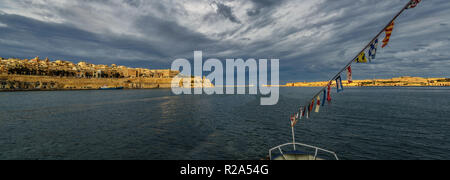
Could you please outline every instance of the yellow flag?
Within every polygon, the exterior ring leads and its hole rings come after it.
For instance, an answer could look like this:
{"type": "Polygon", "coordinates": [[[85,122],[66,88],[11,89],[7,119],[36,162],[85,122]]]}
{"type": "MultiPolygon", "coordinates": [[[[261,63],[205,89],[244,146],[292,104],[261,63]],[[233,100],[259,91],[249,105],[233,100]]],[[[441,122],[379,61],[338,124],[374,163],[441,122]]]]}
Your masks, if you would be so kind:
{"type": "Polygon", "coordinates": [[[365,52],[362,52],[355,61],[358,63],[367,63],[368,61],[365,55],[365,52]]]}

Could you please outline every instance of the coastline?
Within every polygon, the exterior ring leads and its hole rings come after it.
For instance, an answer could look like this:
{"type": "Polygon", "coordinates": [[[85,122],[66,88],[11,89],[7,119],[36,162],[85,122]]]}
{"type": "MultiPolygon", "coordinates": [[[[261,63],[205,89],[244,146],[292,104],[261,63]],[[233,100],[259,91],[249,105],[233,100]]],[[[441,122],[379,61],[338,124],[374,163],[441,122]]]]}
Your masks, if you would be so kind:
{"type": "MultiPolygon", "coordinates": [[[[141,77],[125,78],[89,78],[67,77],[43,76],[19,75],[10,75],[4,74],[0,76],[0,92],[29,91],[59,91],[82,90],[98,90],[103,87],[113,88],[134,89],[167,89],[172,87],[172,83],[173,78],[145,78],[141,77]]],[[[209,80],[196,77],[191,77],[191,87],[199,87],[199,85],[205,83],[210,84],[209,80]]]]}
{"type": "MultiPolygon", "coordinates": [[[[405,77],[400,77],[388,79],[383,79],[361,80],[354,80],[350,83],[346,80],[342,81],[343,86],[348,87],[446,87],[450,86],[450,78],[429,78],[415,77],[403,76],[405,77]]],[[[304,82],[288,83],[283,87],[324,87],[328,85],[329,81],[323,81],[321,82],[304,82]]],[[[335,82],[333,81],[331,85],[335,87],[335,82]]]]}
{"type": "Polygon", "coordinates": [[[44,61],[36,57],[33,59],[18,59],[14,58],[4,59],[0,57],[0,92],[23,91],[50,91],[73,90],[102,90],[131,89],[166,89],[175,86],[183,86],[186,78],[189,83],[190,87],[213,87],[212,83],[204,77],[188,76],[178,76],[180,72],[167,69],[156,69],[134,68],[123,66],[117,66],[116,64],[108,65],[97,65],[84,62],[80,62],[76,64],[69,61],[57,60],[52,62],[47,57],[44,61]],[[172,82],[174,78],[181,78],[179,82],[172,82]]]}

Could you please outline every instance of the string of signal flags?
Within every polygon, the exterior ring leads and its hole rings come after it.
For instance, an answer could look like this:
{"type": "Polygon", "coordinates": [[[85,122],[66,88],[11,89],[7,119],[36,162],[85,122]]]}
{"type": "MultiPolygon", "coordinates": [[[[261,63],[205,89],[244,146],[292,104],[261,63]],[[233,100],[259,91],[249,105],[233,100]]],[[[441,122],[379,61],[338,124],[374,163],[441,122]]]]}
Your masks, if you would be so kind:
{"type": "Polygon", "coordinates": [[[291,127],[293,127],[303,118],[310,119],[312,112],[319,113],[321,106],[325,106],[326,102],[332,102],[331,93],[331,86],[335,80],[337,93],[344,91],[341,74],[345,71],[347,72],[347,79],[349,83],[352,83],[352,69],[351,67],[352,63],[365,63],[370,62],[376,58],[377,49],[379,45],[379,38],[382,33],[385,32],[385,38],[383,39],[381,47],[384,48],[388,45],[391,36],[395,25],[395,21],[405,10],[415,8],[422,0],[410,0],[398,14],[377,34],[361,51],[358,55],[354,58],[340,71],[330,80],[326,86],[322,88],[319,92],[315,94],[311,100],[306,103],[308,105],[301,106],[297,112],[291,115],[290,119],[291,123],[291,127]]]}

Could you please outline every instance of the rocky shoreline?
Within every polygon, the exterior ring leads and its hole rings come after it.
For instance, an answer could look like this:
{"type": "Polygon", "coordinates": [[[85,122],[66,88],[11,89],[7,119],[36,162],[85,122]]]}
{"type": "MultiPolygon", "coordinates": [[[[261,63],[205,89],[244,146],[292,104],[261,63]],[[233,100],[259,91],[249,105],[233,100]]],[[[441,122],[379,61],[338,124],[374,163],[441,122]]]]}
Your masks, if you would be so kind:
{"type": "Polygon", "coordinates": [[[104,78],[100,79],[94,78],[76,78],[62,77],[40,76],[16,75],[0,75],[0,91],[30,91],[53,90],[93,90],[98,89],[102,87],[112,87],[110,88],[122,87],[125,89],[144,89],[167,88],[171,88],[172,78],[104,78]]]}

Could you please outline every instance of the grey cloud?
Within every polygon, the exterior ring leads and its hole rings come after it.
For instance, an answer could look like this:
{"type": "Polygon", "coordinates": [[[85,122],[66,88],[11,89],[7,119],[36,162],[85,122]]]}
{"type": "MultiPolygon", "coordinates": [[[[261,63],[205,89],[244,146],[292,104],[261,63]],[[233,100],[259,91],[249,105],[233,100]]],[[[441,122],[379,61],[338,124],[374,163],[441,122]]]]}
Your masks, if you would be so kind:
{"type": "Polygon", "coordinates": [[[260,14],[262,10],[263,11],[273,9],[277,6],[280,5],[286,1],[287,0],[251,0],[252,4],[253,2],[254,8],[252,9],[248,9],[247,11],[247,15],[250,16],[255,16],[260,14]]]}
{"type": "Polygon", "coordinates": [[[247,10],[247,15],[250,16],[255,16],[259,14],[260,14],[260,9],[251,9],[247,10]]]}
{"type": "Polygon", "coordinates": [[[223,16],[229,20],[234,23],[240,24],[241,22],[233,13],[232,8],[226,5],[221,3],[222,2],[215,1],[214,3],[217,7],[217,13],[223,16]]]}
{"type": "Polygon", "coordinates": [[[47,56],[57,58],[67,58],[75,61],[84,60],[89,60],[95,62],[100,62],[104,63],[108,61],[127,60],[157,60],[168,56],[162,48],[150,42],[138,39],[133,37],[100,35],[78,29],[72,26],[68,25],[53,23],[46,23],[16,15],[0,15],[0,21],[7,22],[9,25],[7,29],[0,32],[1,39],[0,44],[2,48],[2,55],[19,57],[38,56],[47,56]]]}
{"type": "Polygon", "coordinates": [[[171,53],[166,55],[172,54],[176,54],[182,52],[184,53],[191,52],[195,49],[202,49],[206,46],[214,43],[214,41],[200,33],[195,32],[184,27],[176,23],[161,19],[150,16],[146,16],[139,19],[135,22],[137,27],[140,31],[142,33],[149,36],[157,36],[163,40],[158,42],[158,45],[162,47],[166,51],[171,53]]]}
{"type": "MultiPolygon", "coordinates": [[[[179,58],[191,58],[193,50],[203,50],[206,57],[223,59],[228,58],[280,58],[280,73],[282,82],[291,81],[301,81],[326,80],[358,53],[361,49],[387,22],[405,4],[404,0],[377,1],[363,0],[327,0],[320,4],[313,0],[298,1],[294,0],[253,0],[244,2],[229,0],[230,4],[251,3],[252,8],[248,9],[227,6],[224,1],[217,3],[217,11],[199,12],[199,17],[192,16],[179,1],[156,1],[120,0],[100,2],[84,1],[75,9],[68,7],[64,8],[47,5],[35,5],[31,3],[25,6],[20,1],[4,0],[9,3],[0,4],[0,23],[7,25],[0,28],[0,57],[30,57],[37,56],[71,60],[88,60],[94,63],[113,63],[134,66],[148,66],[168,68],[172,60],[179,58]],[[21,12],[34,9],[41,9],[45,12],[52,12],[55,18],[61,18],[63,23],[54,23],[38,20],[18,14],[1,13],[14,8],[25,8],[21,12]],[[123,20],[128,28],[137,34],[113,33],[105,29],[115,26],[122,28],[120,22],[108,22],[129,15],[120,9],[125,7],[135,7],[137,11],[145,12],[123,20]],[[284,14],[292,6],[301,6],[302,3],[316,4],[299,17],[295,10],[290,14],[284,14]],[[101,19],[96,19],[95,9],[117,9],[101,19]],[[99,26],[99,30],[80,26],[80,22],[91,22],[95,26],[99,26]],[[237,10],[247,11],[248,17],[236,17],[237,10]],[[205,26],[206,30],[189,25],[200,23],[205,26]],[[238,26],[226,26],[232,24],[225,21],[241,24],[238,26]],[[281,16],[273,16],[277,12],[283,12],[281,16]],[[5,4],[17,5],[5,8],[5,4]]],[[[446,0],[423,1],[417,8],[406,11],[397,21],[390,44],[387,48],[378,50],[377,59],[369,64],[354,64],[354,79],[360,79],[377,77],[382,78],[394,75],[448,76],[450,50],[449,46],[450,2],[446,0]]],[[[210,8],[208,1],[194,1],[198,3],[206,3],[206,7],[210,8]]],[[[383,33],[379,39],[385,38],[383,33]]],[[[42,13],[38,16],[48,16],[42,13]]]]}
{"type": "Polygon", "coordinates": [[[140,0],[123,0],[125,3],[131,6],[135,7],[139,7],[141,5],[142,1],[140,0]]]}

